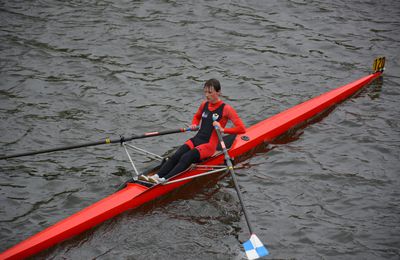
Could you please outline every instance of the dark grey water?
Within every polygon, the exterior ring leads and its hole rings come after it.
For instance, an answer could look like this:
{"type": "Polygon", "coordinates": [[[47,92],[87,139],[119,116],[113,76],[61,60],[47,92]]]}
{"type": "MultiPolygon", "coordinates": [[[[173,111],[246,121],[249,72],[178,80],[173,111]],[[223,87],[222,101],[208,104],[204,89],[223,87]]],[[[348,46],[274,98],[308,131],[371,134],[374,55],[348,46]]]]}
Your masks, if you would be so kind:
{"type": "MultiPolygon", "coordinates": [[[[189,122],[202,98],[202,83],[213,76],[222,82],[224,100],[233,105],[248,126],[319,94],[368,74],[373,58],[380,55],[387,56],[387,69],[382,80],[372,84],[357,96],[342,104],[319,122],[307,127],[297,140],[273,145],[270,152],[257,154],[245,162],[245,168],[237,172],[256,234],[269,246],[271,259],[400,259],[400,194],[399,190],[400,106],[400,1],[155,1],[43,1],[0,1],[0,155],[85,142],[149,131],[181,127],[189,122]]],[[[129,212],[44,253],[41,257],[51,259],[240,259],[245,257],[240,245],[249,235],[234,189],[228,178],[217,184],[181,191],[162,202],[129,212]]],[[[117,186],[131,176],[130,165],[121,148],[116,145],[42,155],[0,162],[0,247],[1,251],[114,192],[117,186]]],[[[185,141],[188,136],[183,134],[136,141],[136,145],[161,154],[185,141]]],[[[145,169],[149,159],[134,156],[140,169],[145,169]]]]}

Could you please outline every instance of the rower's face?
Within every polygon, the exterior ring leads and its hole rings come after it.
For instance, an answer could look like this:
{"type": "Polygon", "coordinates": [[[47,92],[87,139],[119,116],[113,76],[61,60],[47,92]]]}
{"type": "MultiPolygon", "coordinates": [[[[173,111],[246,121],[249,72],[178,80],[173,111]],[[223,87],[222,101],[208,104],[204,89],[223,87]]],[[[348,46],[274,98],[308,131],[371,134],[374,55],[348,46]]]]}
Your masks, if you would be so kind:
{"type": "Polygon", "coordinates": [[[204,87],[204,93],[206,100],[212,103],[215,103],[219,101],[219,98],[220,92],[214,91],[216,90],[212,87],[204,87]]]}

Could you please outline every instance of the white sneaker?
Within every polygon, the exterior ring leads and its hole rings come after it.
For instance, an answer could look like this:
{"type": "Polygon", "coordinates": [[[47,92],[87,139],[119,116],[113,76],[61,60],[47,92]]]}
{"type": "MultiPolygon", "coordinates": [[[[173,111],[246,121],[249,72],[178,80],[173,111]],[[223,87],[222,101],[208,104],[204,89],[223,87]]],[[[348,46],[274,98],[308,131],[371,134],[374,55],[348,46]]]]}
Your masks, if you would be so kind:
{"type": "Polygon", "coordinates": [[[149,182],[149,177],[148,177],[145,175],[139,175],[138,178],[139,180],[149,182]]]}
{"type": "Polygon", "coordinates": [[[154,174],[156,175],[150,176],[148,179],[150,180],[148,181],[156,184],[159,183],[159,179],[160,179],[158,175],[159,174],[154,174]]]}
{"type": "Polygon", "coordinates": [[[158,183],[162,183],[166,182],[166,179],[164,178],[160,178],[158,174],[156,174],[154,175],[149,177],[149,180],[150,182],[158,184],[158,183]]]}

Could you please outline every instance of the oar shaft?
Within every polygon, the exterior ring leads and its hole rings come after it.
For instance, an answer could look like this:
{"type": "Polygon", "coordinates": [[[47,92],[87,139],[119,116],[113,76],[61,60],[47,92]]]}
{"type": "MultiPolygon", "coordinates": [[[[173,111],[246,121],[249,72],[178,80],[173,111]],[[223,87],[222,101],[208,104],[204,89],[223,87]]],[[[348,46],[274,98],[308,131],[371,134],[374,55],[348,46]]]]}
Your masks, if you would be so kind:
{"type": "Polygon", "coordinates": [[[233,180],[238,197],[243,210],[244,216],[250,232],[250,234],[254,234],[245,205],[243,200],[241,194],[237,180],[235,174],[232,161],[229,155],[225,144],[223,140],[222,135],[218,127],[215,127],[218,137],[220,143],[224,154],[226,163],[228,167],[228,169],[233,180]]]}
{"type": "Polygon", "coordinates": [[[76,145],[65,147],[59,147],[41,150],[37,151],[21,153],[11,155],[0,157],[0,161],[1,160],[20,157],[34,155],[40,154],[53,152],[66,150],[79,148],[84,147],[100,145],[105,143],[105,141],[100,141],[96,142],[88,143],[76,145]]]}
{"type": "Polygon", "coordinates": [[[136,139],[140,139],[157,136],[178,133],[182,132],[191,131],[191,128],[179,128],[181,129],[168,130],[156,132],[150,132],[139,135],[133,135],[127,138],[121,137],[117,139],[111,139],[107,138],[101,141],[93,142],[86,143],[68,146],[60,147],[53,148],[30,152],[16,154],[5,156],[0,157],[0,161],[1,160],[20,157],[40,154],[52,152],[68,150],[80,148],[105,144],[119,143],[129,141],[136,139]]]}

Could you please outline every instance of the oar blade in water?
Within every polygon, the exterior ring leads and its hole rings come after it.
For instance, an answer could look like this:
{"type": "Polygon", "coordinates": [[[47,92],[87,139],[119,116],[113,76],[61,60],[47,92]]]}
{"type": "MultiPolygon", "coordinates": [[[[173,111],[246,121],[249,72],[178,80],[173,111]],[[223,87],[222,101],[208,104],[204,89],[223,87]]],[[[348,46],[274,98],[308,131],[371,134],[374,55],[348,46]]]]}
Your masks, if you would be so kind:
{"type": "Polygon", "coordinates": [[[266,256],[270,253],[269,252],[265,246],[262,243],[258,237],[254,234],[252,234],[249,240],[242,244],[244,248],[248,259],[257,259],[261,257],[266,256]]]}

